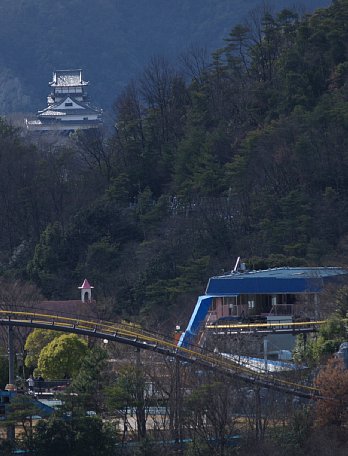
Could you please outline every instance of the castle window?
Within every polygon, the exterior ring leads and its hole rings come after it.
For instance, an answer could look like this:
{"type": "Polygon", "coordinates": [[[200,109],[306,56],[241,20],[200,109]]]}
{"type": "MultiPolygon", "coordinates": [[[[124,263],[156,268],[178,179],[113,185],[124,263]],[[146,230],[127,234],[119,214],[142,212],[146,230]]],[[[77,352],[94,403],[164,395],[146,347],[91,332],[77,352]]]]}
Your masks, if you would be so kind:
{"type": "Polygon", "coordinates": [[[66,102],[65,105],[65,107],[72,107],[73,105],[73,103],[71,102],[66,102]]]}

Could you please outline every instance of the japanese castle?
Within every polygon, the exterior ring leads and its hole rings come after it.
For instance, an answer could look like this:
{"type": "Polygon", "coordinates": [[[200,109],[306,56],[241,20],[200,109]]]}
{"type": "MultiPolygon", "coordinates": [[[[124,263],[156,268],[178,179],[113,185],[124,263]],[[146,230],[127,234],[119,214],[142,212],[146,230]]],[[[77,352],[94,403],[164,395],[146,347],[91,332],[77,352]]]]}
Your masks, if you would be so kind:
{"type": "Polygon", "coordinates": [[[90,103],[86,89],[89,83],[83,80],[81,68],[72,70],[58,70],[53,73],[53,80],[49,84],[51,87],[51,92],[47,98],[48,107],[38,112],[35,120],[30,120],[26,119],[26,125],[29,131],[48,131],[69,132],[84,129],[96,128],[102,124],[102,110],[94,106],[90,103]]]}

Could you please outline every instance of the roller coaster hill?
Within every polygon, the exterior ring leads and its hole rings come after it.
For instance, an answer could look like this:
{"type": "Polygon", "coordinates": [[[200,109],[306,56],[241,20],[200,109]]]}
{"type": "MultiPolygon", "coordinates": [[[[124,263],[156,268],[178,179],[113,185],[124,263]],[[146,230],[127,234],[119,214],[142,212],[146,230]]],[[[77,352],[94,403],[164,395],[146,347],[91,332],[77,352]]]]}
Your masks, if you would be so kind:
{"type": "MultiPolygon", "coordinates": [[[[106,321],[90,317],[81,318],[81,315],[57,315],[55,311],[45,309],[17,310],[6,309],[0,310],[0,326],[8,327],[9,339],[9,384],[14,383],[14,362],[13,327],[53,329],[57,331],[76,334],[132,346],[139,350],[148,350],[183,363],[197,365],[198,369],[202,367],[230,377],[237,378],[257,386],[268,388],[300,397],[310,399],[319,395],[318,390],[305,381],[290,380],[279,374],[263,369],[252,369],[236,360],[214,350],[209,350],[204,344],[204,334],[213,327],[213,331],[227,329],[211,323],[226,315],[241,317],[243,312],[249,317],[261,311],[264,303],[268,306],[269,316],[283,317],[284,309],[292,309],[292,313],[285,316],[295,316],[295,312],[303,311],[314,304],[314,312],[319,305],[319,298],[327,283],[338,283],[348,272],[340,268],[285,268],[252,272],[242,272],[237,269],[230,274],[217,277],[212,277],[209,281],[205,295],[199,297],[186,330],[181,336],[179,342],[174,342],[172,334],[165,336],[136,325],[106,321]]],[[[90,286],[81,288],[81,300],[90,299],[90,286]]],[[[245,328],[229,328],[229,332],[244,330],[245,328]]],[[[265,326],[272,325],[269,319],[265,326]]],[[[251,323],[238,324],[243,327],[251,323]]],[[[288,321],[286,326],[292,325],[288,321]]]]}

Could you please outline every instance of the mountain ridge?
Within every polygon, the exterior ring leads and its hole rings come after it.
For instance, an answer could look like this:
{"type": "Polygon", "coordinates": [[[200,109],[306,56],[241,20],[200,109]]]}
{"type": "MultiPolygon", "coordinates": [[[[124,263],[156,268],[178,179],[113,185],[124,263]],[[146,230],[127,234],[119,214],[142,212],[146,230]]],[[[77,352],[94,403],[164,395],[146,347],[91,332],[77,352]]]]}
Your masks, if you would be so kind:
{"type": "MultiPolygon", "coordinates": [[[[14,2],[7,0],[0,0],[0,115],[18,111],[35,111],[44,107],[50,78],[53,70],[68,68],[82,68],[87,80],[91,81],[91,92],[96,103],[108,111],[124,86],[143,69],[153,55],[163,55],[172,61],[193,43],[207,48],[209,52],[223,44],[223,38],[228,35],[229,30],[246,16],[248,12],[262,3],[258,0],[239,1],[219,0],[178,0],[174,3],[168,0],[152,0],[144,5],[141,0],[132,0],[125,3],[108,0],[102,2],[75,0],[59,0],[53,4],[47,0],[14,2]]],[[[330,4],[329,0],[313,0],[305,3],[308,10],[330,4]]],[[[289,0],[277,1],[277,9],[291,6],[289,0]]]]}

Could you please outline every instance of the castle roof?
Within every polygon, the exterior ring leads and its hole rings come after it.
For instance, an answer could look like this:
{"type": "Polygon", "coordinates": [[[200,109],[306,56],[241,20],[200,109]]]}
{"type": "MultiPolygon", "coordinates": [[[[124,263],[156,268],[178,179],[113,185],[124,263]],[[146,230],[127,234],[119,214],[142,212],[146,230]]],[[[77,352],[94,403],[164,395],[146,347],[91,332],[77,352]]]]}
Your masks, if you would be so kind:
{"type": "Polygon", "coordinates": [[[49,85],[55,87],[67,87],[72,86],[72,87],[88,85],[88,82],[82,80],[82,69],[75,69],[73,70],[58,70],[53,73],[53,81],[50,82],[49,85]]]}
{"type": "Polygon", "coordinates": [[[69,95],[62,99],[56,103],[50,105],[44,109],[38,112],[38,117],[49,117],[56,116],[75,115],[79,115],[84,114],[82,115],[95,114],[101,114],[102,110],[95,107],[93,107],[89,102],[85,102],[77,101],[73,96],[69,95]],[[65,108],[64,105],[67,100],[71,101],[78,107],[74,108],[65,108]]]}
{"type": "Polygon", "coordinates": [[[87,106],[83,109],[63,109],[59,108],[59,110],[56,110],[54,106],[49,106],[51,107],[46,108],[43,110],[38,112],[38,116],[40,117],[45,116],[45,117],[56,116],[77,115],[97,114],[101,113],[101,111],[97,109],[92,108],[89,106],[87,106]]]}

